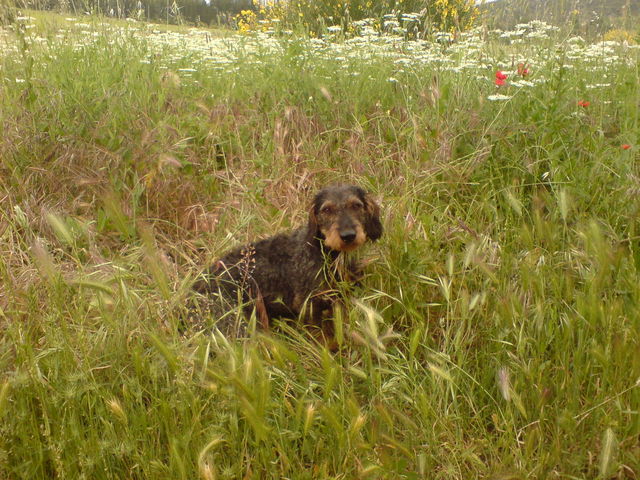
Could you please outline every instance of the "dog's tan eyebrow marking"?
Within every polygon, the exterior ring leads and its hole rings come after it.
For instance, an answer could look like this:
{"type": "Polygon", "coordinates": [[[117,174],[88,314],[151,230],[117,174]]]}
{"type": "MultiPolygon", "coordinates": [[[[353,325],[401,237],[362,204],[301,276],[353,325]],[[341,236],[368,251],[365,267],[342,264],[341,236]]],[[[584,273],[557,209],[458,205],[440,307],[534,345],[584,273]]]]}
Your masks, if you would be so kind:
{"type": "Polygon", "coordinates": [[[326,201],[321,205],[320,210],[320,211],[327,210],[331,210],[336,208],[336,204],[332,201],[326,201]]]}
{"type": "Polygon", "coordinates": [[[346,204],[347,206],[351,208],[356,207],[360,207],[364,206],[364,204],[359,198],[354,196],[347,199],[346,204]]]}

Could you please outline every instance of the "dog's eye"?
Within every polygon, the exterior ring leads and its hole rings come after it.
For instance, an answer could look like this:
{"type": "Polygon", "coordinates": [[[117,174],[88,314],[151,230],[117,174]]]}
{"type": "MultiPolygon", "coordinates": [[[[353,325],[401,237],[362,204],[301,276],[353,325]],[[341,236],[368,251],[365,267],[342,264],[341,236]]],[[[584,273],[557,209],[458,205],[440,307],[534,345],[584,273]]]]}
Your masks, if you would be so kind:
{"type": "Polygon", "coordinates": [[[324,206],[323,208],[322,206],[321,212],[322,214],[326,214],[328,215],[333,213],[334,211],[334,207],[330,206],[324,206]]]}

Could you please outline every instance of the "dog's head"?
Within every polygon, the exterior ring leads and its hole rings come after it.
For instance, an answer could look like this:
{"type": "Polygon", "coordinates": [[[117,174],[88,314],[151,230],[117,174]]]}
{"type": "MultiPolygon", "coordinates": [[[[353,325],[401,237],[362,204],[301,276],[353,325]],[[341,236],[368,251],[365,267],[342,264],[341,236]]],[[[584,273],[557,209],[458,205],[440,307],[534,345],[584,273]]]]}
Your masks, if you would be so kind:
{"type": "Polygon", "coordinates": [[[365,243],[367,239],[374,241],[381,237],[383,229],[380,219],[380,208],[370,195],[358,186],[339,184],[329,186],[321,190],[315,197],[309,214],[308,239],[311,243],[316,238],[321,240],[325,246],[334,251],[341,252],[351,252],[365,243]]]}

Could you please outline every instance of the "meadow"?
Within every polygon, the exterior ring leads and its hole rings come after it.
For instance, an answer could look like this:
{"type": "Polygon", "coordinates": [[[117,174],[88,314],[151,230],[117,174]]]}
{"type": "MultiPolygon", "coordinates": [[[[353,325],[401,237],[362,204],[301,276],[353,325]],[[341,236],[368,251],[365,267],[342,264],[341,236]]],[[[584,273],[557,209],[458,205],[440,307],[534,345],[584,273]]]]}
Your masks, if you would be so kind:
{"type": "Polygon", "coordinates": [[[336,30],[318,39],[288,32],[239,35],[229,32],[30,12],[0,30],[0,478],[404,479],[639,478],[640,468],[640,48],[625,43],[589,41],[538,21],[507,32],[479,28],[454,38],[444,34],[418,40],[372,33],[364,21],[354,37],[336,30]],[[263,334],[246,341],[230,341],[208,329],[184,328],[184,311],[193,281],[206,265],[231,246],[303,224],[314,192],[326,183],[355,182],[373,193],[382,205],[385,235],[366,249],[367,277],[350,297],[344,317],[338,317],[340,350],[331,352],[296,330],[263,334]]]}

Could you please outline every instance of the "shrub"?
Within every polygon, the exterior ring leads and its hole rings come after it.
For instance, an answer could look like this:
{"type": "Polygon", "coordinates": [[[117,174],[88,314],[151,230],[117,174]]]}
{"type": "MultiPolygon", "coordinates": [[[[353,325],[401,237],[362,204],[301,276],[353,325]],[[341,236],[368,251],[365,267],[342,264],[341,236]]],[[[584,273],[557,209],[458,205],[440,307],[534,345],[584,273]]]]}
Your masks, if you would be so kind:
{"type": "Polygon", "coordinates": [[[15,8],[12,1],[8,0],[5,4],[5,2],[0,3],[0,25],[12,23],[15,19],[15,8]]]}
{"type": "Polygon", "coordinates": [[[370,19],[368,25],[378,32],[383,31],[385,23],[395,22],[399,28],[406,28],[408,23],[414,29],[416,21],[420,21],[421,31],[429,31],[433,28],[443,31],[458,31],[470,29],[479,13],[472,0],[319,0],[295,0],[286,2],[269,2],[259,8],[259,16],[267,25],[280,24],[283,28],[296,29],[301,27],[313,35],[318,35],[324,32],[331,26],[340,26],[344,32],[355,32],[354,22],[370,19]],[[410,18],[403,14],[414,13],[410,18]]]}
{"type": "Polygon", "coordinates": [[[239,32],[244,33],[251,31],[255,31],[258,26],[258,18],[256,14],[253,10],[243,10],[234,17],[239,32]]]}
{"type": "Polygon", "coordinates": [[[620,29],[612,29],[605,33],[604,36],[604,41],[616,41],[621,43],[626,41],[630,44],[634,44],[635,42],[632,34],[626,30],[620,29]]]}

